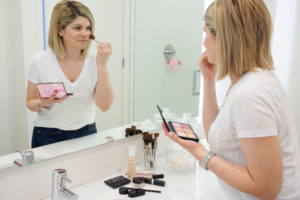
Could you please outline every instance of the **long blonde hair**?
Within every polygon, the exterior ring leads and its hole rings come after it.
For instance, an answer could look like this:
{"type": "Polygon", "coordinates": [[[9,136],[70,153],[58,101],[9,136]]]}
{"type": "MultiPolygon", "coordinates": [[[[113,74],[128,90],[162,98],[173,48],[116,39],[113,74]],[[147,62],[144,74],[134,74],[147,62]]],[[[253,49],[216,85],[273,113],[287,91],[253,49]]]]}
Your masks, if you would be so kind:
{"type": "Polygon", "coordinates": [[[269,70],[274,69],[270,45],[271,40],[272,24],[269,12],[263,0],[217,0],[211,4],[207,10],[204,18],[205,24],[210,31],[216,36],[217,48],[217,63],[219,66],[217,80],[223,79],[226,75],[231,75],[240,77],[245,73],[251,71],[255,71],[255,67],[269,70]]]}
{"type": "MultiPolygon", "coordinates": [[[[48,41],[48,45],[59,58],[64,58],[65,54],[64,48],[63,39],[58,33],[58,26],[60,25],[61,29],[63,29],[70,23],[78,16],[81,16],[86,18],[90,21],[91,27],[91,33],[94,33],[94,20],[93,16],[91,12],[86,6],[81,3],[76,1],[62,0],[61,2],[57,3],[53,10],[51,18],[49,33],[48,41]]],[[[81,54],[84,58],[85,57],[88,51],[91,41],[89,40],[86,48],[82,50],[81,54]]]]}

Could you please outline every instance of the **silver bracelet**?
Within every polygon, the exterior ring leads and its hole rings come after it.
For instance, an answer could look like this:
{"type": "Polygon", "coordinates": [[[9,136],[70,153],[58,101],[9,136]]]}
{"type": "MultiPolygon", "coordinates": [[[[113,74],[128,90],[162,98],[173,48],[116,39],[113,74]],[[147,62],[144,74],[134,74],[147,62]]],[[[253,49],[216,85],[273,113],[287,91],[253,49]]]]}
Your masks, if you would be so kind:
{"type": "Polygon", "coordinates": [[[214,156],[216,156],[216,153],[215,153],[211,151],[208,151],[210,152],[206,152],[208,153],[203,157],[201,161],[199,161],[199,165],[206,170],[210,170],[207,168],[208,161],[214,156]]]}
{"type": "Polygon", "coordinates": [[[40,101],[36,103],[38,104],[37,105],[39,109],[39,111],[49,111],[50,109],[50,107],[43,107],[40,105],[40,101]]]}

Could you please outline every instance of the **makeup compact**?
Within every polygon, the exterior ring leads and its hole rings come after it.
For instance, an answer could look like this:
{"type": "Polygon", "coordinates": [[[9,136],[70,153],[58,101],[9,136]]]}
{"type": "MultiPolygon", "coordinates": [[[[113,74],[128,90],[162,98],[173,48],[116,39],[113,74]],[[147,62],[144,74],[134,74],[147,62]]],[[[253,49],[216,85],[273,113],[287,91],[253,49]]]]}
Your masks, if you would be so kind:
{"type": "Polygon", "coordinates": [[[157,105],[158,110],[166,127],[169,132],[171,131],[173,132],[181,138],[187,140],[191,140],[197,142],[199,142],[199,138],[198,137],[195,133],[191,125],[189,124],[177,122],[171,121],[167,122],[164,117],[162,112],[163,112],[161,108],[157,105]]]}
{"type": "Polygon", "coordinates": [[[38,83],[36,84],[39,94],[41,98],[48,98],[54,94],[55,92],[56,94],[56,99],[57,99],[61,98],[65,96],[74,95],[71,93],[67,93],[65,89],[64,83],[62,82],[50,82],[48,83],[38,83]]]}
{"type": "Polygon", "coordinates": [[[107,184],[107,185],[113,188],[117,188],[121,186],[123,186],[131,182],[131,180],[130,180],[125,177],[121,175],[116,177],[103,181],[107,184]]]}
{"type": "Polygon", "coordinates": [[[120,187],[119,189],[119,193],[123,195],[128,194],[129,198],[130,196],[131,198],[145,195],[146,192],[161,193],[161,191],[159,190],[154,190],[142,189],[134,188],[124,187],[120,187]]]}
{"type": "Polygon", "coordinates": [[[132,179],[132,183],[134,187],[135,188],[143,188],[145,184],[144,179],[143,177],[135,177],[132,179]]]}

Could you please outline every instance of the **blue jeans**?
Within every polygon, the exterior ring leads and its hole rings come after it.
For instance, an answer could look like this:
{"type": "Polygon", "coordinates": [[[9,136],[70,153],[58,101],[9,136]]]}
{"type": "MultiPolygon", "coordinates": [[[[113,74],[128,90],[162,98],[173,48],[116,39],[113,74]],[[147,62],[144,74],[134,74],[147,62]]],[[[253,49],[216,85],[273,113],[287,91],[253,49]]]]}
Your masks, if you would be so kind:
{"type": "Polygon", "coordinates": [[[33,131],[32,142],[31,147],[33,148],[42,146],[62,141],[77,138],[88,135],[93,134],[97,132],[97,129],[95,123],[91,124],[89,124],[79,129],[75,130],[63,130],[55,128],[39,127],[34,127],[33,131]]]}

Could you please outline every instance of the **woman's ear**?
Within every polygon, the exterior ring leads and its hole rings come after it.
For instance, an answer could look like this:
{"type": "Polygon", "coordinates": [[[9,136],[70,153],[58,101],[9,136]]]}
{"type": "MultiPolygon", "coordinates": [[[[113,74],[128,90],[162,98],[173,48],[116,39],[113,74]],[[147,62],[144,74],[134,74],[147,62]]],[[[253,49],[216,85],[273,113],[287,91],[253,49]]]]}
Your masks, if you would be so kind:
{"type": "Polygon", "coordinates": [[[62,29],[60,24],[57,25],[58,35],[62,37],[63,37],[64,33],[64,30],[62,29]]]}

